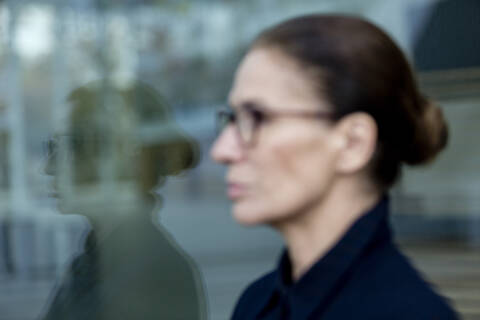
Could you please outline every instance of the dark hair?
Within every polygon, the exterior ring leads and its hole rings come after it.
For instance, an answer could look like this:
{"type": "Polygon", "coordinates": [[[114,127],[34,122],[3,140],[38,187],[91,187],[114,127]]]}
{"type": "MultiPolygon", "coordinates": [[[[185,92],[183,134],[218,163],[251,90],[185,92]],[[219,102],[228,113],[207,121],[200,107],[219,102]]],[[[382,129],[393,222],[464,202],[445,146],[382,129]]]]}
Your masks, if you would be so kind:
{"type": "Polygon", "coordinates": [[[265,30],[253,41],[252,48],[277,48],[300,64],[315,83],[320,96],[329,100],[335,120],[354,112],[366,112],[374,118],[378,127],[378,138],[376,152],[370,164],[374,180],[384,189],[389,188],[398,178],[402,162],[412,165],[423,164],[433,159],[437,153],[445,147],[448,135],[447,128],[441,110],[420,94],[410,66],[402,52],[388,36],[376,26],[360,18],[335,15],[309,15],[291,19],[265,30]]]}

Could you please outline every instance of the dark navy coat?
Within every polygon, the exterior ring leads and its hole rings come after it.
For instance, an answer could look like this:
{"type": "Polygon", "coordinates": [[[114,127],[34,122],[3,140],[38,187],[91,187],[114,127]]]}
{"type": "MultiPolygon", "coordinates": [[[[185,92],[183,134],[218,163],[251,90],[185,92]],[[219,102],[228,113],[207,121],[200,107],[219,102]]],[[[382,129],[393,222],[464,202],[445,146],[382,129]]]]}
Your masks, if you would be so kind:
{"type": "Polygon", "coordinates": [[[318,261],[294,284],[291,279],[291,268],[288,253],[284,252],[276,270],[267,274],[249,286],[242,295],[234,311],[232,319],[236,320],[255,319],[293,319],[297,320],[310,319],[339,320],[339,319],[438,320],[458,319],[456,314],[443,298],[437,294],[412,266],[406,257],[401,254],[393,242],[388,221],[388,198],[384,197],[379,204],[356,221],[339,242],[324,256],[318,261]]]}

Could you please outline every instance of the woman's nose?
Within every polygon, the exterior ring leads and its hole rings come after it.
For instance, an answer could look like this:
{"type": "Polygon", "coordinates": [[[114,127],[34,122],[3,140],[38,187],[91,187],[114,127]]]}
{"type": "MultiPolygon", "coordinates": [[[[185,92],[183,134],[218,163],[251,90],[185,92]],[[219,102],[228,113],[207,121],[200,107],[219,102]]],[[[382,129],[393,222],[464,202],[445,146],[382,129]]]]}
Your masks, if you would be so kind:
{"type": "Polygon", "coordinates": [[[217,138],[214,143],[210,151],[210,155],[213,160],[218,163],[228,165],[241,160],[244,155],[244,148],[243,148],[238,134],[234,126],[231,125],[226,128],[223,131],[217,138]]]}

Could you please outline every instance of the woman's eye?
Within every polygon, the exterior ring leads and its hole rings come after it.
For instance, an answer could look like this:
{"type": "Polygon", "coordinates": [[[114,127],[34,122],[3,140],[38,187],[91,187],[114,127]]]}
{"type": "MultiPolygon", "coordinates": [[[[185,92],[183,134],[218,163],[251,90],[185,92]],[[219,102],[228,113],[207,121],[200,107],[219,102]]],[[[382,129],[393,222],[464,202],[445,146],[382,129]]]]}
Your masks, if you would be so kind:
{"type": "Polygon", "coordinates": [[[251,110],[250,112],[253,120],[256,125],[259,125],[267,120],[266,118],[266,114],[263,112],[259,110],[251,110]]]}

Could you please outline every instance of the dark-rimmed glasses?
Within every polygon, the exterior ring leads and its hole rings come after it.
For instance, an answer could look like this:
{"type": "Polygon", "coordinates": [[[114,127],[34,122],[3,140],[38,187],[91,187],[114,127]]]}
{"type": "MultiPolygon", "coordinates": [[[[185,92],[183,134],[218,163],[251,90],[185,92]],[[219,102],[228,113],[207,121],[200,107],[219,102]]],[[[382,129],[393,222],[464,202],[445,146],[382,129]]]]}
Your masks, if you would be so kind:
{"type": "Polygon", "coordinates": [[[44,154],[48,157],[56,155],[61,145],[70,153],[74,151],[77,152],[81,152],[85,153],[87,150],[91,151],[93,147],[98,148],[99,143],[106,143],[106,140],[101,140],[101,138],[92,135],[87,137],[69,134],[55,134],[43,142],[43,148],[44,154]]]}
{"type": "Polygon", "coordinates": [[[273,111],[250,104],[247,104],[237,111],[230,108],[223,108],[217,112],[217,121],[216,125],[217,129],[217,136],[219,136],[228,125],[235,125],[243,144],[248,146],[254,143],[256,133],[261,126],[267,122],[275,118],[286,117],[292,117],[328,119],[333,119],[333,113],[328,111],[301,111],[297,110],[285,111],[273,111]]]}

